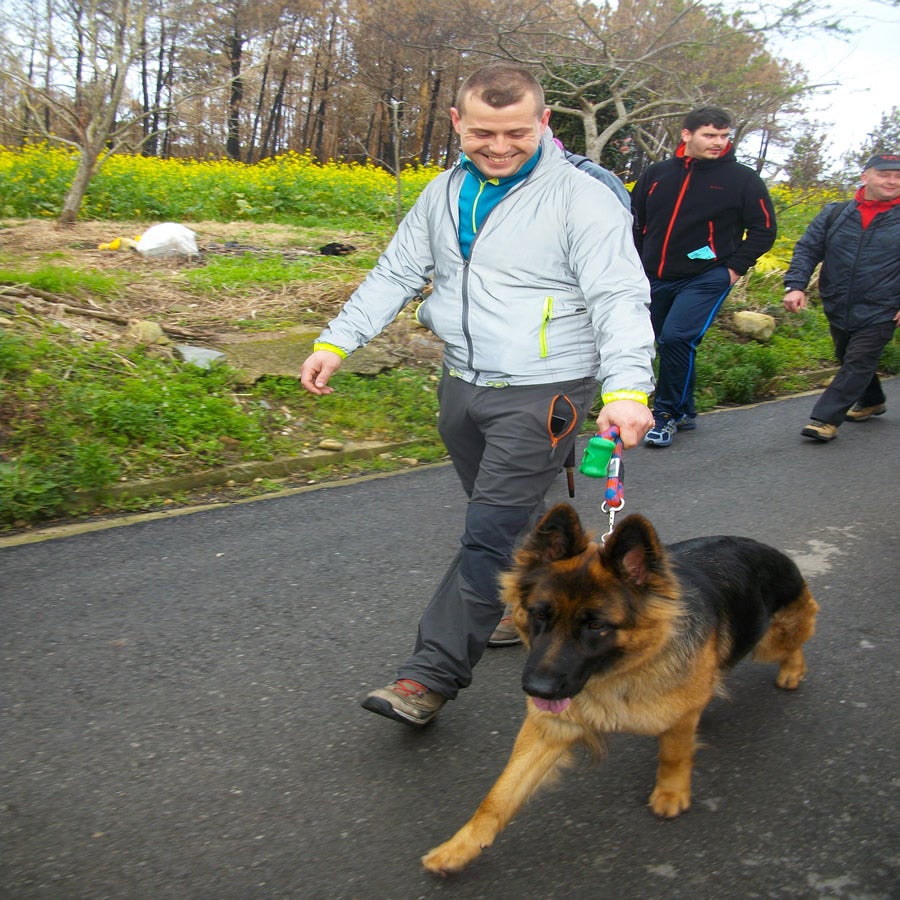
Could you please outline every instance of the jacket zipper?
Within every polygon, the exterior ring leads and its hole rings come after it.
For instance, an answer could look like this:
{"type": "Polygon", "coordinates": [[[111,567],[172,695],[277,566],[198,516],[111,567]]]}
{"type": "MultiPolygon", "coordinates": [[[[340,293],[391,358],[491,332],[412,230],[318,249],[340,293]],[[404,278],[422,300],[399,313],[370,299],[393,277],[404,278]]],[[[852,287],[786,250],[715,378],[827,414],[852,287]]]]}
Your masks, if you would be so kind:
{"type": "Polygon", "coordinates": [[[545,359],[549,354],[549,347],[547,333],[549,323],[552,319],[553,305],[553,297],[546,297],[544,301],[543,308],[539,339],[540,357],[545,359]]]}
{"type": "MultiPolygon", "coordinates": [[[[469,259],[463,258],[463,275],[461,304],[462,319],[461,326],[468,350],[467,359],[467,365],[469,370],[476,373],[476,380],[479,374],[475,371],[474,354],[474,347],[469,326],[469,308],[468,285],[470,266],[479,237],[489,217],[513,194],[530,181],[534,174],[533,169],[524,180],[510,189],[499,202],[486,215],[482,221],[482,230],[474,233],[469,249],[469,259]]],[[[448,181],[447,193],[448,205],[452,207],[450,202],[451,190],[451,182],[448,181]]],[[[481,181],[481,185],[480,194],[485,182],[481,181]]],[[[457,221],[455,217],[451,215],[451,221],[457,221]]]]}
{"type": "MultiPolygon", "coordinates": [[[[473,240],[478,231],[477,224],[477,206],[483,192],[487,183],[491,181],[490,179],[480,179],[478,192],[473,202],[472,209],[472,228],[473,240]]],[[[471,244],[470,246],[470,256],[471,254],[471,244]]]]}
{"type": "Polygon", "coordinates": [[[677,216],[691,178],[692,171],[686,162],[686,174],[677,198],[664,239],[660,257],[660,261],[657,273],[657,278],[662,278],[666,260],[667,249],[677,216]]]}
{"type": "MultiPolygon", "coordinates": [[[[461,325],[466,344],[468,348],[467,364],[469,371],[474,371],[474,347],[469,326],[469,303],[468,290],[469,268],[469,260],[463,259],[463,272],[461,306],[461,312],[462,318],[461,325]]],[[[474,246],[477,236],[473,236],[473,240],[470,246],[470,258],[471,256],[471,251],[474,246]]]]}

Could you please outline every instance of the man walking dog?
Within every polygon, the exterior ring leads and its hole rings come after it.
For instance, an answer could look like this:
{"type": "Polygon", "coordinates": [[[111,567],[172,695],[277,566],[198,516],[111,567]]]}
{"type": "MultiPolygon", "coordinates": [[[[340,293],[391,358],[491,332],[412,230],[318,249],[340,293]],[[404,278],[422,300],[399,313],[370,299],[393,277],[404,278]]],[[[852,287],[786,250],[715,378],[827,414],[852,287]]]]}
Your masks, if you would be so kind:
{"type": "Polygon", "coordinates": [[[653,335],[648,313],[649,288],[632,244],[630,215],[609,189],[568,163],[553,141],[541,86],[525,67],[500,62],[477,70],[462,84],[450,116],[464,155],[458,164],[427,185],[370,274],[320,336],[300,373],[303,386],[316,395],[330,392],[329,380],[347,355],[374,337],[431,281],[432,289],[416,316],[445,343],[438,428],[468,499],[461,546],[420,620],[413,653],[400,667],[395,681],[364,698],[364,708],[407,724],[425,725],[472,680],[472,671],[502,615],[497,576],[509,566],[516,539],[528,528],[573,444],[601,383],[603,404],[597,420],[598,431],[617,425],[626,448],[640,442],[653,420],[646,401],[652,388],[653,335]]]}

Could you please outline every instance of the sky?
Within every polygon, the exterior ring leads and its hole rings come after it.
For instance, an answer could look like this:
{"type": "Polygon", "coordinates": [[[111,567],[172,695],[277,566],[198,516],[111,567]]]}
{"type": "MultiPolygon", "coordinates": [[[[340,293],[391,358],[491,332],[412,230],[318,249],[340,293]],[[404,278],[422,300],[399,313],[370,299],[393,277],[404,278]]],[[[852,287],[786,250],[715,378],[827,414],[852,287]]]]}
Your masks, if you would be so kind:
{"type": "Polygon", "coordinates": [[[877,127],[883,114],[900,105],[900,0],[891,3],[872,0],[835,0],[830,6],[846,25],[858,32],[845,40],[823,37],[796,39],[778,49],[777,55],[803,65],[812,84],[837,82],[829,94],[819,93],[810,100],[807,118],[820,122],[832,139],[832,162],[838,162],[847,151],[858,149],[868,133],[877,127]]]}

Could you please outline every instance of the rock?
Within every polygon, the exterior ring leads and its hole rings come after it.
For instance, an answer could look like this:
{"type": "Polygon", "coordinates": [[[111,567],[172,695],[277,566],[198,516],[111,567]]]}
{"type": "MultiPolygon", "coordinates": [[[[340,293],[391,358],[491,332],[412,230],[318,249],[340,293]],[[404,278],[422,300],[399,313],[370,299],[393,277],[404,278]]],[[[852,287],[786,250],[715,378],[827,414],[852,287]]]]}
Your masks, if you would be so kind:
{"type": "Polygon", "coordinates": [[[162,328],[157,323],[144,320],[135,320],[129,323],[126,333],[126,337],[138,344],[147,345],[162,344],[166,344],[170,342],[164,333],[162,328]]]}
{"type": "Polygon", "coordinates": [[[338,440],[329,438],[325,438],[319,442],[318,447],[320,449],[334,451],[339,451],[343,450],[345,446],[344,443],[338,440]]]}
{"type": "Polygon", "coordinates": [[[312,345],[319,332],[307,328],[295,327],[278,331],[247,334],[224,335],[215,341],[217,347],[225,353],[228,365],[237,370],[241,383],[252,384],[264,377],[284,376],[298,378],[303,361],[312,351],[312,345]]]}
{"type": "Polygon", "coordinates": [[[771,316],[766,314],[748,311],[737,311],[733,317],[733,323],[736,330],[741,334],[763,343],[769,341],[774,333],[776,325],[775,319],[771,316]]]}
{"type": "MultiPolygon", "coordinates": [[[[286,376],[298,378],[302,364],[313,349],[313,343],[320,333],[303,327],[293,327],[274,332],[221,336],[215,342],[225,354],[229,365],[237,370],[243,383],[253,383],[267,376],[286,376]]],[[[400,358],[377,338],[371,344],[352,353],[342,364],[341,371],[365,375],[374,375],[395,368],[400,358]]]]}

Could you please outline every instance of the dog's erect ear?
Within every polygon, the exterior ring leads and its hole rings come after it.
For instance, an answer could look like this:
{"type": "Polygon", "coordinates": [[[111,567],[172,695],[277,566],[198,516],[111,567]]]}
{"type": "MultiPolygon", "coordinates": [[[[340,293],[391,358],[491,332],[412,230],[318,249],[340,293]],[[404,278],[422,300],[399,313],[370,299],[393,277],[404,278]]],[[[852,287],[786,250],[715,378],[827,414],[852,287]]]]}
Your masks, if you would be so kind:
{"type": "Polygon", "coordinates": [[[650,522],[638,515],[633,514],[622,520],[608,539],[603,551],[609,562],[623,574],[639,585],[645,584],[649,575],[660,567],[663,559],[664,552],[656,532],[650,522]]]}
{"type": "Polygon", "coordinates": [[[543,516],[535,528],[524,541],[522,549],[528,554],[535,563],[543,564],[572,557],[581,553],[588,547],[589,539],[574,508],[570,504],[562,503],[555,506],[543,516]]]}

